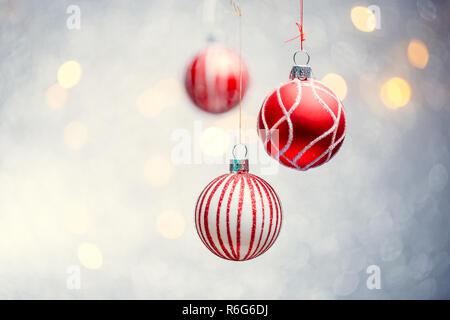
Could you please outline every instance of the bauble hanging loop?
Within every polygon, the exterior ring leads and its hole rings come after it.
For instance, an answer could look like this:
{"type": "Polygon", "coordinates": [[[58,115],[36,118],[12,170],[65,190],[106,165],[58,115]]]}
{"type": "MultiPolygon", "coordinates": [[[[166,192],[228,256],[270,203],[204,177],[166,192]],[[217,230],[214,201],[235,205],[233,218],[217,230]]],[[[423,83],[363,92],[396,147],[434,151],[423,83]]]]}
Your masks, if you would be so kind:
{"type": "Polygon", "coordinates": [[[233,147],[232,151],[233,159],[230,159],[230,172],[238,173],[243,172],[248,172],[249,170],[249,163],[247,158],[248,150],[246,145],[244,144],[237,144],[233,147]],[[243,154],[239,155],[238,150],[239,146],[243,148],[243,154]]]}
{"type": "Polygon", "coordinates": [[[299,50],[301,51],[296,51],[293,56],[293,60],[295,65],[309,65],[310,60],[310,56],[308,52],[305,50],[299,50]],[[302,64],[298,64],[296,60],[297,54],[298,54],[301,53],[305,54],[306,58],[307,58],[306,63],[302,64]]]}
{"type": "Polygon", "coordinates": [[[309,65],[310,60],[310,56],[307,51],[303,50],[294,53],[293,57],[294,63],[294,65],[291,70],[290,77],[288,77],[292,80],[294,79],[305,80],[311,78],[312,73],[312,69],[309,65]],[[298,53],[303,53],[306,55],[307,59],[305,64],[301,64],[299,65],[296,60],[296,57],[298,53]]]}

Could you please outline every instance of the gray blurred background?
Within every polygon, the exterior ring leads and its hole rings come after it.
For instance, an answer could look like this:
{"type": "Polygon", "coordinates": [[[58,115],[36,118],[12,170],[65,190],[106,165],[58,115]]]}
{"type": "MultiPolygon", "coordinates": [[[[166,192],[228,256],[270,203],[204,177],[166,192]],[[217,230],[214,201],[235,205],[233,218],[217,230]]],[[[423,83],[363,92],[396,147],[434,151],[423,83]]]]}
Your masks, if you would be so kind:
{"type": "MultiPolygon", "coordinates": [[[[302,173],[281,166],[275,174],[264,175],[260,168],[269,157],[252,163],[251,171],[263,177],[276,189],[284,207],[283,228],[275,245],[263,256],[243,264],[221,260],[209,252],[198,239],[193,222],[194,203],[205,184],[228,169],[225,161],[234,141],[226,137],[223,130],[236,127],[237,109],[221,115],[210,115],[196,109],[185,94],[182,81],[187,62],[206,46],[208,35],[213,34],[218,41],[238,51],[238,22],[228,1],[217,0],[214,16],[205,15],[205,1],[118,1],[48,1],[0,0],[0,299],[31,299],[119,299],[202,299],[426,299],[450,299],[450,231],[448,174],[450,155],[449,58],[450,2],[442,0],[305,1],[304,30],[315,79],[321,79],[332,73],[330,85],[342,96],[348,123],[346,139],[338,155],[325,165],[302,173]],[[174,162],[173,149],[177,144],[175,131],[189,135],[193,151],[224,161],[209,165],[206,160],[174,162]],[[381,289],[368,290],[366,269],[373,264],[381,268],[381,289]],[[361,23],[365,13],[353,7],[378,5],[377,27],[361,23]],[[81,10],[80,28],[69,29],[66,22],[73,12],[65,13],[72,4],[81,10]]],[[[262,100],[275,87],[287,80],[298,41],[283,43],[297,34],[299,1],[243,0],[243,55],[250,71],[251,85],[243,101],[246,128],[252,132],[262,100]]],[[[247,142],[252,151],[261,147],[256,139],[247,142]]]]}

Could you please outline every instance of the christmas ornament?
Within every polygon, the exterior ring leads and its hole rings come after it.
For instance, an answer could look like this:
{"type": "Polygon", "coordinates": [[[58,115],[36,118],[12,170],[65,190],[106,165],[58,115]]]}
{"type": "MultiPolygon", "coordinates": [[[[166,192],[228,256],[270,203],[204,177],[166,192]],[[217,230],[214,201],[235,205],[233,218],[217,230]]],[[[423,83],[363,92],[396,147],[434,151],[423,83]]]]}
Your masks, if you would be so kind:
{"type": "Polygon", "coordinates": [[[240,97],[240,86],[242,86],[241,94],[244,95],[248,86],[249,78],[247,68],[239,55],[227,47],[217,44],[211,44],[202,52],[197,55],[189,65],[186,72],[185,85],[188,94],[194,104],[203,110],[212,113],[221,113],[229,110],[238,104],[240,97]],[[240,80],[240,74],[242,74],[242,83],[240,80]]]}
{"type": "MultiPolygon", "coordinates": [[[[345,138],[345,113],[341,102],[336,94],[329,88],[321,82],[311,78],[311,68],[309,64],[309,55],[302,49],[294,54],[294,64],[290,76],[291,81],[281,85],[265,98],[258,116],[258,132],[267,153],[288,167],[303,170],[319,166],[330,160],[339,150],[345,138]],[[297,53],[304,53],[307,58],[306,64],[297,66],[296,57],[297,53]]],[[[301,48],[303,48],[304,38],[302,22],[297,24],[300,32],[301,48]]],[[[301,12],[303,7],[301,2],[301,12]]]]}
{"type": "MultiPolygon", "coordinates": [[[[195,224],[200,239],[211,252],[224,259],[236,261],[250,260],[259,256],[268,250],[276,240],[280,231],[282,222],[282,213],[281,204],[275,191],[266,181],[248,172],[247,147],[242,142],[242,97],[241,90],[245,87],[242,82],[249,76],[243,77],[245,70],[241,67],[238,74],[239,84],[238,88],[239,116],[239,144],[232,149],[234,158],[230,163],[230,173],[219,176],[208,184],[199,196],[195,210],[195,224]],[[237,157],[236,152],[238,146],[243,146],[245,151],[242,157],[237,157]]],[[[242,35],[241,11],[239,3],[232,2],[233,9],[239,18],[240,35],[242,35]]],[[[240,53],[242,50],[242,39],[240,39],[240,53]]]]}
{"type": "Polygon", "coordinates": [[[221,175],[209,183],[199,196],[195,211],[195,224],[200,239],[211,252],[224,259],[238,261],[250,260],[259,256],[268,250],[276,240],[280,231],[282,222],[282,210],[280,201],[275,191],[266,181],[255,175],[248,173],[248,159],[241,160],[235,159],[230,161],[230,173],[221,175]]]}

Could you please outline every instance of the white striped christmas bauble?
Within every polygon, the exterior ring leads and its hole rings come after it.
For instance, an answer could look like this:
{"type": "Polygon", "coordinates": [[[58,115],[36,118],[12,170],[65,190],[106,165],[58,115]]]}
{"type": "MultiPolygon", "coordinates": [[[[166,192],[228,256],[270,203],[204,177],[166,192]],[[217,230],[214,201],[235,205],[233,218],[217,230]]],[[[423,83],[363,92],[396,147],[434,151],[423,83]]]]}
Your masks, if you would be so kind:
{"type": "Polygon", "coordinates": [[[195,211],[195,224],[199,237],[208,249],[221,258],[236,261],[243,261],[255,258],[267,251],[275,242],[280,232],[282,221],[282,210],[280,201],[274,189],[264,180],[250,173],[240,172],[221,175],[208,184],[199,196],[195,211]]]}

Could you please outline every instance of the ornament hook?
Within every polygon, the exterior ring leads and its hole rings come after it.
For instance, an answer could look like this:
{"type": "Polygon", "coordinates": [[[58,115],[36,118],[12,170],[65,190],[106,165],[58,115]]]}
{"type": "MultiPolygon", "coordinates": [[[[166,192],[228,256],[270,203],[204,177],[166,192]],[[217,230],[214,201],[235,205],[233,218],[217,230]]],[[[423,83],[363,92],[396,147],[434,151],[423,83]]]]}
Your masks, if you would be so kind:
{"type": "Polygon", "coordinates": [[[306,59],[307,59],[305,64],[301,64],[304,65],[308,65],[310,61],[310,57],[309,53],[305,50],[303,50],[295,52],[293,56],[293,60],[295,64],[295,65],[299,65],[296,61],[297,54],[302,53],[304,53],[306,55],[306,59]]]}
{"type": "Polygon", "coordinates": [[[248,172],[249,170],[249,163],[247,158],[248,150],[246,145],[244,144],[236,144],[233,148],[232,153],[234,158],[230,160],[230,165],[229,167],[231,172],[237,172],[235,173],[244,172],[248,172]],[[242,146],[243,150],[243,156],[238,156],[237,153],[237,148],[242,146]]]}
{"type": "Polygon", "coordinates": [[[232,154],[235,159],[246,159],[248,154],[248,150],[246,145],[244,144],[235,144],[232,150],[232,154]],[[244,155],[242,156],[238,156],[237,153],[239,147],[243,148],[244,155]]]}
{"type": "Polygon", "coordinates": [[[309,65],[310,60],[310,56],[308,52],[304,50],[302,50],[294,53],[293,59],[294,61],[294,65],[291,70],[290,77],[291,80],[297,79],[301,80],[305,80],[311,78],[312,70],[310,66],[309,65]],[[299,65],[296,60],[297,55],[298,53],[302,53],[304,54],[306,58],[306,62],[305,64],[301,64],[299,65]]]}

